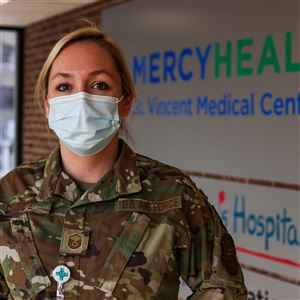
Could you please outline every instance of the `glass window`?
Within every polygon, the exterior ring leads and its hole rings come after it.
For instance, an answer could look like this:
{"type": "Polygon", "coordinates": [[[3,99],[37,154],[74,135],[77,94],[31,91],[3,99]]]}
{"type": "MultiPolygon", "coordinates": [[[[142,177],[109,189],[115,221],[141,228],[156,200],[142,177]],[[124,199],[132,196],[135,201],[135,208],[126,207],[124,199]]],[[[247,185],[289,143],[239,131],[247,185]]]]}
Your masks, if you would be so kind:
{"type": "Polygon", "coordinates": [[[3,43],[2,48],[3,46],[2,55],[2,62],[5,63],[14,63],[15,61],[15,48],[14,46],[3,43]]]}
{"type": "Polygon", "coordinates": [[[0,106],[4,111],[4,109],[8,109],[12,110],[13,108],[13,103],[14,99],[13,94],[13,87],[0,86],[0,106]]]}
{"type": "Polygon", "coordinates": [[[17,136],[16,132],[17,124],[17,117],[18,113],[17,111],[18,83],[17,72],[18,67],[17,63],[18,43],[18,31],[14,30],[0,28],[0,177],[5,174],[17,164],[17,136]]]}

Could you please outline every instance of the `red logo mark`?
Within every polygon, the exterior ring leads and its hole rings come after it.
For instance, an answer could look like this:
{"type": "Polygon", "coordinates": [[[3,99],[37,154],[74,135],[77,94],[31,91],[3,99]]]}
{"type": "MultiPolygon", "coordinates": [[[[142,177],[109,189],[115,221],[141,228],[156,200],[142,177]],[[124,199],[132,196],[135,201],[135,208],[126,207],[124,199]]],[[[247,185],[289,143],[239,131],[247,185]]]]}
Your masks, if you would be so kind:
{"type": "Polygon", "coordinates": [[[224,191],[223,190],[219,192],[219,204],[222,205],[225,201],[226,195],[224,191]]]}

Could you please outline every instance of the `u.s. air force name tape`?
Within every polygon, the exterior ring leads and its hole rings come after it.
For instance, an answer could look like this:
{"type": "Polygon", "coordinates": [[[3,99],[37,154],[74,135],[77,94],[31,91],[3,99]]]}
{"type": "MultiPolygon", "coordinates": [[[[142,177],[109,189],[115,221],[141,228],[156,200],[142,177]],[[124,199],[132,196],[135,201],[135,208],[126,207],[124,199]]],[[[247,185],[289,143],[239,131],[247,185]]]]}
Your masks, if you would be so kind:
{"type": "Polygon", "coordinates": [[[115,210],[118,211],[134,211],[148,213],[163,213],[171,210],[180,208],[182,207],[181,198],[179,197],[175,197],[166,200],[160,201],[151,201],[140,199],[126,199],[122,198],[118,199],[119,200],[115,202],[115,210]]]}

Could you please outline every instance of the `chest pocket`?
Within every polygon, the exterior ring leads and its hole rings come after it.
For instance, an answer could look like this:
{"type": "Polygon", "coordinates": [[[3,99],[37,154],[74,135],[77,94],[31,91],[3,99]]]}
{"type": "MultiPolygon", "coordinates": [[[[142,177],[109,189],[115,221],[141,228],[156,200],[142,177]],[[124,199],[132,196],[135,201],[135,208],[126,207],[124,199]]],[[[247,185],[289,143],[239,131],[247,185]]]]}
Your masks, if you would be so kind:
{"type": "Polygon", "coordinates": [[[169,297],[158,296],[159,288],[165,274],[176,273],[176,263],[173,254],[174,227],[165,223],[154,222],[153,218],[141,213],[133,212],[128,222],[124,227],[106,260],[106,261],[101,271],[100,280],[97,287],[104,293],[106,297],[110,295],[116,299],[129,299],[134,300],[145,299],[168,299],[176,299],[178,294],[176,287],[170,287],[176,290],[174,298],[172,292],[168,292],[169,297]],[[173,268],[168,270],[169,265],[173,268]]]}
{"type": "Polygon", "coordinates": [[[43,205],[39,203],[35,207],[34,204],[27,207],[22,211],[12,213],[8,212],[7,216],[3,217],[8,221],[4,222],[4,223],[0,246],[2,269],[12,297],[15,299],[30,299],[35,295],[44,290],[52,284],[46,273],[36,249],[28,217],[26,211],[41,213],[49,213],[51,207],[47,204],[43,205]]]}
{"type": "Polygon", "coordinates": [[[112,294],[131,256],[135,250],[142,239],[147,228],[150,222],[150,218],[146,215],[133,212],[127,223],[124,227],[119,237],[108,256],[104,265],[99,279],[97,285],[99,289],[107,294],[112,294]]]}

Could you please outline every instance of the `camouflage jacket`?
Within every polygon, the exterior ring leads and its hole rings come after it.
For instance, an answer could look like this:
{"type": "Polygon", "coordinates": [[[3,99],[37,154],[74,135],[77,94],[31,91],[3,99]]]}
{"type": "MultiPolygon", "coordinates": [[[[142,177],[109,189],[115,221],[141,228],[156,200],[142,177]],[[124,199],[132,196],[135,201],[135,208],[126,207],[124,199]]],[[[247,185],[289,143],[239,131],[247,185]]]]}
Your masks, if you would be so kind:
{"type": "Polygon", "coordinates": [[[121,141],[121,153],[113,169],[85,192],[81,191],[70,177],[61,169],[59,147],[55,148],[47,159],[22,164],[2,178],[0,184],[0,299],[56,299],[57,284],[50,275],[55,266],[63,264],[71,270],[71,279],[64,284],[65,299],[152,299],[175,300],[178,296],[179,276],[194,290],[189,299],[246,299],[246,290],[231,236],[227,232],[216,212],[205,196],[186,175],[179,170],[133,152],[126,143],[121,141]]]}

